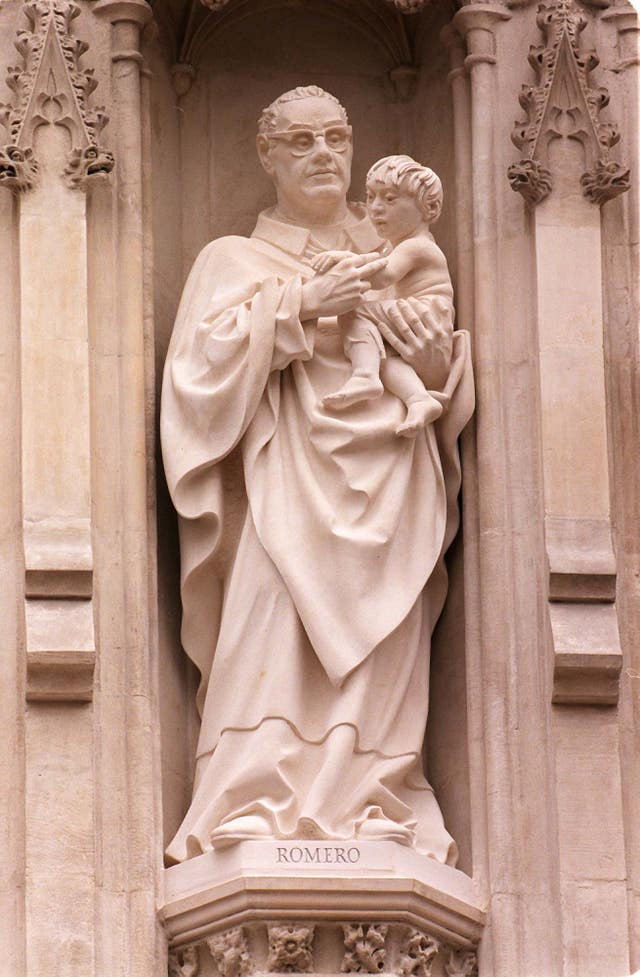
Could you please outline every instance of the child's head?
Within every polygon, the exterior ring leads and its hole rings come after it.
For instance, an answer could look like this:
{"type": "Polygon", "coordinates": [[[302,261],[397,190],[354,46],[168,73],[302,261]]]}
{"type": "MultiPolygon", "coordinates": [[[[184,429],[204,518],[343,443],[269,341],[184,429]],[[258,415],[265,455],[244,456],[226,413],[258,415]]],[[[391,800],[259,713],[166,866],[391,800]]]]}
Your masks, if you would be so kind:
{"type": "Polygon", "coordinates": [[[395,155],[380,159],[370,169],[365,180],[369,198],[376,187],[385,187],[412,198],[424,221],[428,224],[434,223],[440,215],[443,199],[442,185],[438,176],[429,168],[420,164],[407,155],[395,155]]]}

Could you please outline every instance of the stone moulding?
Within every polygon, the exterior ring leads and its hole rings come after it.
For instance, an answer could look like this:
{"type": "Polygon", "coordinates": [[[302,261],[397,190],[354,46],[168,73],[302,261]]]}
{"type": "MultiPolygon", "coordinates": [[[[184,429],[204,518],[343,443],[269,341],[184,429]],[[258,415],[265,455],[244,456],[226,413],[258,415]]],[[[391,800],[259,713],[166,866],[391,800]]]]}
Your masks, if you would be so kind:
{"type": "Polygon", "coordinates": [[[66,128],[71,138],[71,147],[62,176],[71,188],[86,187],[89,182],[110,173],[114,165],[114,156],[100,145],[100,136],[109,119],[103,107],[90,107],[90,97],[97,85],[93,69],[80,66],[80,62],[89,45],[71,34],[72,24],[81,9],[69,0],[29,0],[23,8],[29,26],[18,31],[14,42],[22,63],[8,68],[6,82],[13,95],[12,101],[0,104],[0,123],[7,131],[9,142],[0,148],[0,185],[19,192],[31,189],[39,170],[33,147],[34,133],[38,126],[52,124],[66,128]]]}
{"type": "Polygon", "coordinates": [[[629,189],[630,173],[627,167],[610,157],[610,150],[621,140],[617,125],[601,119],[600,113],[610,100],[607,89],[594,83],[590,74],[600,62],[595,51],[581,52],[579,36],[588,22],[571,0],[551,0],[538,5],[536,22],[543,35],[543,43],[531,46],[528,60],[536,74],[536,85],[522,85],[519,101],[527,117],[516,123],[511,136],[513,142],[523,153],[523,157],[507,169],[511,187],[522,195],[527,202],[534,205],[545,199],[552,190],[552,177],[548,165],[548,145],[551,140],[565,136],[580,142],[584,147],[587,169],[580,181],[585,197],[599,205],[629,189]]]}

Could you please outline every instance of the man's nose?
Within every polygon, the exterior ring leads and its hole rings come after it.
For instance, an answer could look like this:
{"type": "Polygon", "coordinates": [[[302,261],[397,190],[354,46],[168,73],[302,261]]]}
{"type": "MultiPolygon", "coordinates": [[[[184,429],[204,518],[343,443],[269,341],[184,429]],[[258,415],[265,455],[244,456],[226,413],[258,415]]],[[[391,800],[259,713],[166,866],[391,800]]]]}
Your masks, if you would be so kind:
{"type": "Polygon", "coordinates": [[[322,157],[331,158],[331,150],[326,141],[326,136],[323,134],[316,134],[312,153],[313,157],[315,158],[322,157]]]}

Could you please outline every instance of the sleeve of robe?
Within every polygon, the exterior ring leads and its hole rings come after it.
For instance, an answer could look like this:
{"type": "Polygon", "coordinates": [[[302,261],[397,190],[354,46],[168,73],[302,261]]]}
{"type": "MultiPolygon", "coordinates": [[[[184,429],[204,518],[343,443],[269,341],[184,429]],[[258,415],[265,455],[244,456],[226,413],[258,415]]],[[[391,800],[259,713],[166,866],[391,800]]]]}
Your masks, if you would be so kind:
{"type": "Polygon", "coordinates": [[[301,280],[298,275],[285,283],[266,271],[261,279],[259,256],[254,255],[246,238],[224,238],[209,245],[198,257],[185,287],[167,357],[162,390],[161,435],[166,480],[179,518],[183,615],[182,644],[202,675],[197,704],[201,708],[213,657],[219,623],[222,587],[211,567],[222,529],[223,497],[220,471],[217,465],[238,444],[256,412],[272,370],[282,370],[295,359],[309,359],[313,351],[313,325],[300,323],[301,280]]]}

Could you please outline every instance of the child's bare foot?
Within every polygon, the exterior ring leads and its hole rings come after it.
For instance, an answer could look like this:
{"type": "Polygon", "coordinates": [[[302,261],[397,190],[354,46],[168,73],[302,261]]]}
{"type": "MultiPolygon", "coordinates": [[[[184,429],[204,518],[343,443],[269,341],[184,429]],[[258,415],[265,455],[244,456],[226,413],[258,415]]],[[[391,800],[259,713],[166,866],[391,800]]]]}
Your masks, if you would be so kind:
{"type": "Polygon", "coordinates": [[[385,390],[378,376],[363,376],[353,375],[339,391],[324,397],[322,402],[323,406],[339,410],[345,409],[354,404],[367,400],[375,399],[381,396],[385,390]]]}
{"type": "Polygon", "coordinates": [[[428,424],[436,420],[442,414],[443,408],[441,404],[432,396],[427,399],[416,401],[409,404],[405,420],[396,430],[396,434],[408,438],[415,438],[418,432],[428,424]]]}

